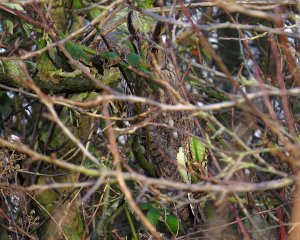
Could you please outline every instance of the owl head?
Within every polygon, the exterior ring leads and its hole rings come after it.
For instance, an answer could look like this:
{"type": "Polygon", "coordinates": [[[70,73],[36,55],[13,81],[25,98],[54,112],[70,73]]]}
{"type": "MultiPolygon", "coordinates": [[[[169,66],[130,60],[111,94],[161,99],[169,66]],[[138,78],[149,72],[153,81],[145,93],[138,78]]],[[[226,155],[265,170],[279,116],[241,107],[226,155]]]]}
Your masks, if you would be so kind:
{"type": "Polygon", "coordinates": [[[145,60],[151,64],[155,61],[157,65],[161,68],[165,65],[165,52],[163,48],[162,35],[164,31],[164,23],[153,20],[151,17],[143,15],[137,12],[131,11],[128,15],[127,23],[129,33],[131,34],[130,38],[136,53],[143,57],[145,60]]]}

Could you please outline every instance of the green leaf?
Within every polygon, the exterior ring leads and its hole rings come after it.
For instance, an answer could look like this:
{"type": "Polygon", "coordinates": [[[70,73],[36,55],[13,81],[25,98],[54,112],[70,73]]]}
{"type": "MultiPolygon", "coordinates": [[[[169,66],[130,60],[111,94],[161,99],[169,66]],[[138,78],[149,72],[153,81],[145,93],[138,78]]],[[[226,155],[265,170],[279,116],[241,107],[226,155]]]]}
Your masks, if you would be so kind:
{"type": "Polygon", "coordinates": [[[146,216],[148,220],[149,220],[152,225],[157,226],[159,222],[160,217],[160,213],[159,210],[153,207],[151,207],[146,216]]]}
{"type": "Polygon", "coordinates": [[[10,19],[5,19],[3,22],[3,27],[8,33],[13,34],[14,26],[13,20],[12,22],[10,19]]]}
{"type": "Polygon", "coordinates": [[[89,59],[88,55],[84,52],[80,45],[69,41],[70,42],[66,42],[65,46],[67,51],[71,54],[74,59],[82,62],[87,64],[89,63],[89,59]]]}
{"type": "Polygon", "coordinates": [[[133,53],[129,53],[127,56],[127,60],[129,65],[131,65],[135,67],[138,67],[140,63],[141,59],[141,58],[142,57],[137,54],[133,53]]]}
{"type": "Polygon", "coordinates": [[[75,9],[81,9],[83,7],[82,2],[81,0],[73,0],[72,3],[72,8],[75,9]]]}
{"type": "MultiPolygon", "coordinates": [[[[216,207],[213,200],[209,200],[205,202],[205,206],[203,206],[203,209],[205,218],[209,220],[210,219],[215,216],[216,207]]],[[[214,195],[213,197],[215,197],[214,195]]]]}
{"type": "Polygon", "coordinates": [[[22,23],[22,27],[24,32],[26,35],[26,37],[30,38],[33,28],[33,26],[27,23],[22,23]]]}
{"type": "Polygon", "coordinates": [[[119,55],[114,52],[103,52],[105,53],[101,53],[100,56],[106,61],[104,61],[107,67],[111,67],[116,65],[122,62],[122,60],[119,55]]]}
{"type": "Polygon", "coordinates": [[[119,55],[118,55],[114,52],[105,52],[101,54],[102,57],[109,60],[115,60],[120,58],[119,55]]]}
{"type": "Polygon", "coordinates": [[[24,8],[19,4],[15,3],[0,3],[12,9],[17,10],[23,12],[24,12],[24,8]]]}
{"type": "MultiPolygon", "coordinates": [[[[96,53],[96,52],[82,45],[71,41],[67,41],[65,44],[65,47],[68,52],[74,59],[82,62],[88,65],[91,60],[90,59],[90,55],[89,57],[88,53],[96,53]]],[[[61,40],[65,38],[64,34],[61,33],[60,36],[61,40]]]]}
{"type": "Polygon", "coordinates": [[[167,215],[166,220],[166,224],[168,228],[171,232],[172,234],[176,235],[178,233],[179,229],[179,222],[177,218],[173,215],[167,215]]]}
{"type": "Polygon", "coordinates": [[[93,19],[100,15],[102,11],[103,10],[101,10],[98,8],[94,8],[89,11],[89,16],[90,14],[91,19],[93,19]]]}
{"type": "Polygon", "coordinates": [[[12,101],[5,92],[0,92],[0,107],[1,105],[0,112],[0,120],[2,115],[4,119],[6,117],[11,113],[12,110],[13,101],[12,103],[12,101]]]}
{"type": "MultiPolygon", "coordinates": [[[[39,78],[44,80],[49,79],[50,73],[57,70],[54,64],[56,64],[56,66],[60,66],[61,64],[61,58],[59,57],[58,56],[56,52],[56,48],[52,48],[47,51],[42,53],[39,57],[37,65],[39,78]]],[[[38,49],[41,49],[52,43],[48,36],[49,35],[44,34],[46,35],[39,39],[38,40],[38,49]]]]}
{"type": "Polygon", "coordinates": [[[201,48],[201,51],[204,55],[209,61],[210,63],[212,60],[212,58],[210,54],[205,48],[201,48]]]}
{"type": "Polygon", "coordinates": [[[147,9],[152,8],[154,3],[154,0],[137,0],[137,3],[138,7],[144,8],[147,9]]]}
{"type": "Polygon", "coordinates": [[[206,87],[202,88],[201,86],[201,90],[205,93],[210,97],[225,101],[226,101],[230,99],[222,92],[215,88],[211,87],[206,87]]]}
{"type": "Polygon", "coordinates": [[[155,168],[153,164],[152,164],[148,161],[147,160],[145,156],[145,150],[140,144],[137,136],[135,136],[132,143],[132,149],[134,156],[134,157],[139,165],[140,166],[151,176],[153,177],[157,176],[155,168]]]}
{"type": "MultiPolygon", "coordinates": [[[[248,202],[248,200],[246,198],[242,197],[239,199],[240,203],[245,204],[249,203],[248,202]]],[[[234,197],[229,197],[228,200],[229,202],[236,203],[238,202],[236,198],[234,197]]]]}
{"type": "MultiPolygon", "coordinates": [[[[10,239],[11,234],[10,236],[7,229],[1,228],[0,235],[0,239],[10,239]]],[[[5,223],[3,219],[0,219],[0,224],[1,226],[5,226],[5,223]]]]}
{"type": "Polygon", "coordinates": [[[153,208],[153,204],[152,204],[148,202],[146,203],[140,203],[139,206],[141,210],[146,211],[150,209],[151,208],[153,208]]]}
{"type": "Polygon", "coordinates": [[[206,149],[204,145],[200,139],[196,137],[192,137],[190,141],[190,146],[192,157],[195,162],[201,163],[201,162],[206,160],[206,149]]]}
{"type": "MultiPolygon", "coordinates": [[[[57,48],[53,47],[55,48],[51,48],[48,50],[48,54],[50,58],[55,65],[56,66],[62,66],[62,58],[58,55],[58,51],[57,48]]],[[[47,45],[52,43],[53,42],[49,41],[49,39],[46,39],[47,45]]]]}
{"type": "Polygon", "coordinates": [[[184,152],[182,147],[180,147],[178,152],[177,155],[178,170],[180,174],[184,181],[184,182],[189,183],[190,183],[190,181],[187,171],[185,167],[186,167],[186,164],[187,160],[184,152]]]}
{"type": "Polygon", "coordinates": [[[83,239],[81,237],[82,234],[78,233],[77,230],[78,229],[69,228],[65,228],[63,229],[68,238],[68,240],[79,240],[83,239]]]}
{"type": "Polygon", "coordinates": [[[147,67],[146,67],[142,58],[140,55],[133,53],[129,53],[127,56],[127,60],[128,64],[135,67],[141,69],[139,70],[147,71],[147,67]]]}

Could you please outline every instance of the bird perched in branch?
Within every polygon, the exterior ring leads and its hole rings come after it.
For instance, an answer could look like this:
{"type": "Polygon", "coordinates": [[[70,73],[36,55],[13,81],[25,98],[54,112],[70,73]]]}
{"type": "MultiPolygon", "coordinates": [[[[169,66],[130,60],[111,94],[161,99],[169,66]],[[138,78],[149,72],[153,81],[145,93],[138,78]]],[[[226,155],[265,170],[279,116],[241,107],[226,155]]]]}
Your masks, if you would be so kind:
{"type": "MultiPolygon", "coordinates": [[[[142,131],[141,135],[146,135],[147,140],[143,143],[146,147],[146,154],[148,159],[154,166],[158,175],[168,180],[179,182],[191,183],[188,174],[186,162],[191,159],[191,155],[189,147],[190,143],[190,137],[194,130],[194,124],[193,119],[189,118],[188,113],[184,111],[168,112],[160,113],[155,120],[156,125],[150,125],[142,131]]],[[[165,86],[158,89],[147,87],[143,88],[144,91],[143,96],[156,101],[168,104],[176,104],[175,100],[170,93],[169,87],[176,91],[176,89],[181,89],[179,79],[174,65],[164,49],[161,38],[163,32],[164,26],[161,22],[157,22],[151,25],[151,30],[148,24],[148,20],[143,19],[138,13],[130,12],[128,16],[128,29],[132,36],[133,43],[135,46],[136,53],[141,55],[151,66],[152,74],[163,83],[167,82],[169,86],[167,90],[165,86]],[[146,27],[140,27],[139,24],[146,23],[146,27]]],[[[194,211],[187,206],[177,208],[177,213],[182,222],[182,226],[186,223],[191,222],[191,212],[194,211]]],[[[145,111],[151,108],[147,105],[143,105],[143,110],[145,111]]],[[[179,91],[178,94],[184,96],[183,92],[179,91]]]]}

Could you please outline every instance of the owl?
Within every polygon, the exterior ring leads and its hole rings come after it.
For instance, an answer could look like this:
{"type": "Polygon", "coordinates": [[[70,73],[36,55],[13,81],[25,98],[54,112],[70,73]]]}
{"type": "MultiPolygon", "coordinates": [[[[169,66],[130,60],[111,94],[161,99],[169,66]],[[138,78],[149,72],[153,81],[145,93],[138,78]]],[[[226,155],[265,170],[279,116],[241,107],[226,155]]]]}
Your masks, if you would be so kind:
{"type": "MultiPolygon", "coordinates": [[[[140,131],[141,135],[147,135],[144,145],[146,149],[146,157],[154,166],[158,175],[167,180],[178,182],[186,182],[191,180],[184,177],[180,170],[187,171],[185,163],[178,165],[178,155],[182,156],[187,161],[191,159],[190,147],[190,137],[194,131],[194,122],[187,112],[183,111],[168,111],[160,113],[154,120],[156,124],[149,124],[147,128],[140,131]]],[[[131,37],[136,53],[140,55],[149,63],[152,75],[161,82],[169,84],[156,88],[144,87],[143,97],[170,105],[176,104],[176,97],[172,96],[172,91],[168,88],[173,88],[184,100],[184,87],[180,82],[174,65],[163,46],[162,37],[164,27],[163,23],[152,20],[151,29],[147,21],[146,27],[139,27],[148,19],[142,19],[138,13],[134,12],[130,12],[128,16],[128,29],[132,36],[131,37]]],[[[192,215],[194,207],[185,205],[176,209],[179,217],[183,223],[191,223],[192,215]]],[[[151,107],[147,105],[143,105],[143,111],[147,111],[151,107]]]]}

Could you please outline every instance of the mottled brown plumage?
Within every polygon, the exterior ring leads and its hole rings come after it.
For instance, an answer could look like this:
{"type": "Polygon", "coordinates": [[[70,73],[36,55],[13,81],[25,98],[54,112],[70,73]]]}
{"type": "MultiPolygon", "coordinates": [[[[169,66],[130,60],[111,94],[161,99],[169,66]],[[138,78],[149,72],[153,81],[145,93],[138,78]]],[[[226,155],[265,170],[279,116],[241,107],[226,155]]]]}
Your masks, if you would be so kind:
{"type": "MultiPolygon", "coordinates": [[[[177,161],[177,155],[181,147],[187,160],[191,160],[190,148],[189,150],[190,136],[194,130],[194,125],[193,120],[189,117],[187,112],[181,111],[176,111],[172,112],[168,111],[160,114],[153,120],[156,123],[160,126],[150,124],[147,129],[143,129],[141,134],[147,136],[148,141],[145,141],[146,151],[148,160],[155,166],[156,171],[159,176],[168,180],[179,182],[185,182],[179,172],[178,167],[184,168],[186,166],[178,166],[177,161]],[[167,125],[168,127],[162,125],[167,125]]],[[[166,54],[161,45],[161,38],[162,24],[158,23],[154,31],[152,38],[156,44],[152,47],[148,45],[148,52],[145,57],[152,67],[152,72],[158,80],[168,82],[171,87],[177,90],[180,89],[179,80],[174,65],[166,54]]],[[[177,99],[164,87],[152,89],[148,86],[146,86],[143,93],[143,96],[150,99],[168,104],[175,104],[174,99],[177,99]]],[[[193,222],[190,215],[191,212],[188,205],[186,205],[177,209],[177,213],[182,222],[182,226],[187,224],[189,225],[193,222]]],[[[134,29],[134,27],[131,23],[129,30],[132,34],[140,34],[134,29]]],[[[146,105],[142,107],[144,111],[149,110],[150,106],[146,105]]],[[[143,38],[143,36],[136,36],[133,38],[137,40],[143,38]]],[[[181,96],[183,92],[178,91],[181,96]]],[[[141,44],[145,44],[144,40],[141,44]]],[[[129,16],[129,23],[130,21],[130,14],[129,16]]]]}
{"type": "MultiPolygon", "coordinates": [[[[190,137],[189,134],[193,133],[194,127],[193,120],[189,118],[187,113],[183,111],[168,112],[170,111],[161,113],[156,119],[155,122],[161,124],[165,124],[170,127],[156,126],[149,126],[150,148],[148,152],[148,158],[154,165],[159,176],[171,181],[181,182],[185,182],[179,172],[178,168],[186,166],[178,166],[177,161],[177,155],[181,147],[188,161],[191,157],[189,146],[189,141],[190,137]]],[[[167,81],[174,89],[178,89],[179,83],[177,75],[174,66],[168,58],[156,57],[156,59],[162,59],[165,63],[158,62],[160,67],[158,75],[161,75],[163,81],[167,81]]],[[[191,219],[189,206],[186,205],[177,209],[177,213],[183,224],[192,223],[191,219]]],[[[173,104],[171,96],[165,91],[160,90],[160,94],[149,94],[149,97],[157,101],[163,101],[168,104],[173,104]]]]}
{"type": "MultiPolygon", "coordinates": [[[[176,158],[181,146],[187,159],[190,159],[189,142],[189,134],[193,133],[194,128],[192,119],[188,117],[187,113],[182,111],[170,112],[168,111],[161,114],[156,118],[155,122],[161,124],[165,124],[170,127],[149,126],[150,131],[151,152],[150,150],[149,157],[156,166],[157,172],[164,178],[176,181],[183,181],[179,173],[176,158]],[[164,156],[161,155],[164,151],[164,156]]],[[[164,78],[163,80],[168,81],[174,89],[178,89],[178,79],[175,70],[173,66],[166,66],[160,70],[161,74],[164,78]]],[[[158,101],[164,101],[168,104],[173,104],[172,100],[167,91],[160,91],[160,94],[148,94],[152,99],[158,101]]],[[[168,61],[166,64],[170,65],[173,64],[168,61]]]]}

